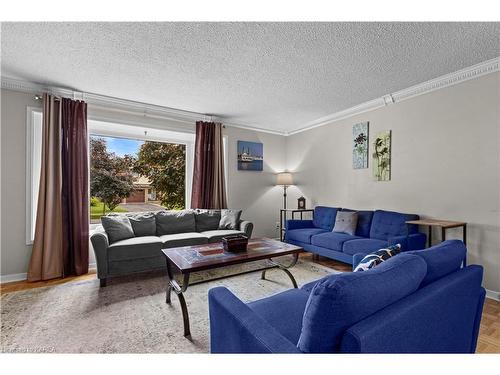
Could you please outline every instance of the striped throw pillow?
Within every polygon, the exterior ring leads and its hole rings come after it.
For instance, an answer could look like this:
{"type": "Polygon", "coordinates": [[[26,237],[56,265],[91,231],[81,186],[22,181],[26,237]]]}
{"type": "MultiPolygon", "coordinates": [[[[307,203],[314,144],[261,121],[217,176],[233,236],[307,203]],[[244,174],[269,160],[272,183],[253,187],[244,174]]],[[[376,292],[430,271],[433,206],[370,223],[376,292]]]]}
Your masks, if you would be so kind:
{"type": "Polygon", "coordinates": [[[378,250],[372,253],[366,255],[359,263],[355,268],[353,272],[357,272],[369,270],[369,269],[373,268],[379,264],[400,253],[401,249],[401,244],[396,244],[383,249],[378,250]]]}

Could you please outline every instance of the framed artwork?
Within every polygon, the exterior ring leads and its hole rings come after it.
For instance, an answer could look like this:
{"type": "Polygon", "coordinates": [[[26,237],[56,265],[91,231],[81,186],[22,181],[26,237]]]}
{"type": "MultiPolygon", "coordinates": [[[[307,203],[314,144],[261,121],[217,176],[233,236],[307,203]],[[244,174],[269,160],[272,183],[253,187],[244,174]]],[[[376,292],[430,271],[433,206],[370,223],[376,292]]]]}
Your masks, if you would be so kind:
{"type": "Polygon", "coordinates": [[[364,122],[353,125],[353,150],[352,148],[353,156],[353,169],[363,169],[368,168],[368,136],[369,122],[364,122]]]}
{"type": "Polygon", "coordinates": [[[374,179],[377,181],[389,181],[391,178],[391,131],[390,130],[384,131],[378,133],[375,138],[373,142],[373,161],[372,166],[374,179]]]}
{"type": "Polygon", "coordinates": [[[237,141],[237,160],[238,170],[253,171],[263,171],[263,145],[262,143],[243,141],[237,141]]]}

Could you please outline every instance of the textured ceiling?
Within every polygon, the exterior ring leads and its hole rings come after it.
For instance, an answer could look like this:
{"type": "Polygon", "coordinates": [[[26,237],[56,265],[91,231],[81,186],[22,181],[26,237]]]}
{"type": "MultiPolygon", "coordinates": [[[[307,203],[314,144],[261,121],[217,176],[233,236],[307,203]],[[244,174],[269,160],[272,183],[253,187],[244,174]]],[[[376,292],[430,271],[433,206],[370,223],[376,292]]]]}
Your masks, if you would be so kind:
{"type": "Polygon", "coordinates": [[[381,96],[475,64],[500,55],[500,23],[3,23],[1,31],[2,75],[62,87],[224,117],[229,122],[255,126],[278,131],[292,131],[316,119],[381,96]]]}

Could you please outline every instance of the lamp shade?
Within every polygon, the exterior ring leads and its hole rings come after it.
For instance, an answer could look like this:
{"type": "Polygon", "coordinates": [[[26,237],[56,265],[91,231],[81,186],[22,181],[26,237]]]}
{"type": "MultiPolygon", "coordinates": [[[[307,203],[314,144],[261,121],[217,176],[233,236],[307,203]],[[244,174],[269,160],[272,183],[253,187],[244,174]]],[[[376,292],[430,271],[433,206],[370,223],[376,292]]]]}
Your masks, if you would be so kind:
{"type": "Polygon", "coordinates": [[[277,185],[282,185],[286,186],[293,185],[293,181],[292,174],[288,172],[277,173],[277,185]]]}

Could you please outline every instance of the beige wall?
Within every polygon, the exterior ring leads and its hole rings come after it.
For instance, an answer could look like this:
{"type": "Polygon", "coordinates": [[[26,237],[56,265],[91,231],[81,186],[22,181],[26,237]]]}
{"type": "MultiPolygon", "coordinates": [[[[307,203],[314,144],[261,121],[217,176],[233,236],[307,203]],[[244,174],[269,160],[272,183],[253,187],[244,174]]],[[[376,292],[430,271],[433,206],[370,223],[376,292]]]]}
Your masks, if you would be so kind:
{"type": "Polygon", "coordinates": [[[277,237],[276,223],[279,219],[279,210],[282,205],[282,188],[275,186],[276,178],[275,174],[285,169],[285,137],[261,132],[256,132],[227,126],[224,133],[228,138],[228,174],[227,178],[228,184],[228,206],[234,208],[240,208],[244,209],[242,218],[252,221],[254,225],[254,237],[260,236],[277,237]],[[256,171],[237,171],[237,144],[238,140],[257,142],[263,143],[264,164],[262,172],[256,171]]]}
{"type": "MultiPolygon", "coordinates": [[[[287,168],[295,173],[297,186],[290,189],[290,198],[294,199],[302,192],[308,199],[308,205],[324,204],[361,209],[387,209],[419,214],[423,216],[468,221],[468,236],[469,262],[481,264],[485,267],[484,286],[494,291],[500,291],[500,94],[500,72],[488,75],[382,108],[287,137],[287,168]],[[372,177],[370,157],[368,169],[352,170],[352,125],[363,121],[370,121],[369,138],[370,144],[376,133],[382,130],[392,130],[392,179],[387,182],[375,182],[372,177]]],[[[461,230],[449,230],[449,238],[461,238],[461,230]]],[[[434,239],[438,240],[440,234],[434,233],[434,239]]],[[[369,155],[373,152],[371,145],[369,155]]]]}
{"type": "MultiPolygon", "coordinates": [[[[274,173],[285,168],[285,137],[264,133],[229,127],[223,131],[228,140],[228,203],[230,207],[243,209],[243,217],[255,223],[255,236],[276,236],[275,223],[278,219],[278,212],[281,202],[281,190],[274,186],[274,173]],[[255,141],[264,143],[264,151],[265,163],[263,172],[249,172],[237,171],[236,160],[236,142],[239,140],[255,141]]],[[[42,106],[39,102],[33,100],[34,95],[7,90],[1,90],[1,244],[1,277],[26,273],[31,253],[31,246],[26,245],[25,233],[26,201],[26,106],[42,106]]],[[[171,130],[194,132],[194,125],[173,121],[166,122],[159,119],[120,113],[112,113],[89,107],[89,117],[133,124],[141,124],[158,128],[167,127],[171,130]]],[[[90,251],[90,263],[95,263],[93,251],[90,251]]]]}

